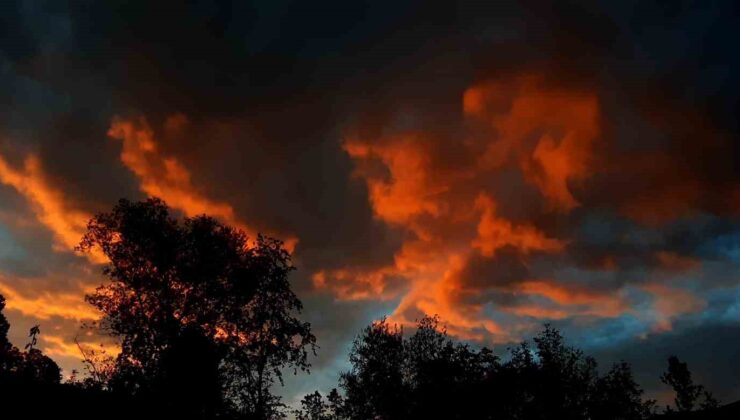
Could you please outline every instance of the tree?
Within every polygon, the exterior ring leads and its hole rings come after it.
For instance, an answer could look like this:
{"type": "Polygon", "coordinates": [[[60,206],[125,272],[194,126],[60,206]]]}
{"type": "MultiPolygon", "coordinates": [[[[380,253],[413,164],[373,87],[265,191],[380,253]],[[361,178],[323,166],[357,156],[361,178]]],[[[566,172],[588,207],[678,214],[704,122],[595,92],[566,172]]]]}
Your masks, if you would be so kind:
{"type": "MultiPolygon", "coordinates": [[[[672,387],[676,394],[674,401],[677,412],[686,412],[693,411],[697,405],[702,409],[712,409],[717,407],[720,403],[701,385],[694,384],[691,373],[686,362],[681,362],[675,355],[668,358],[668,369],[660,378],[662,382],[672,387]]],[[[672,407],[667,407],[666,411],[673,411],[672,407]]]]}
{"type": "Polygon", "coordinates": [[[418,321],[416,331],[405,343],[405,375],[410,391],[409,409],[413,418],[485,418],[498,397],[487,392],[486,382],[499,368],[498,358],[486,347],[477,351],[466,344],[456,343],[449,338],[445,328],[439,325],[439,317],[424,317],[418,321]],[[445,400],[454,401],[455,404],[438,404],[445,400]]]}
{"type": "Polygon", "coordinates": [[[404,380],[404,343],[402,329],[388,323],[386,319],[382,319],[366,328],[360,336],[355,339],[349,358],[352,368],[341,375],[340,384],[345,393],[345,404],[347,416],[352,419],[382,419],[387,420],[407,418],[406,412],[409,390],[404,380]]]}
{"type": "Polygon", "coordinates": [[[5,298],[0,294],[0,377],[5,376],[9,373],[16,370],[21,356],[17,348],[15,348],[9,340],[7,335],[9,331],[10,325],[2,311],[5,309],[5,298]]]}
{"type": "Polygon", "coordinates": [[[29,334],[30,341],[25,347],[24,353],[10,343],[7,337],[10,325],[2,312],[5,306],[5,298],[0,294],[0,380],[14,379],[33,383],[58,384],[61,379],[61,370],[55,362],[35,347],[37,343],[37,337],[40,333],[40,327],[36,325],[30,329],[29,334]]]}
{"type": "MultiPolygon", "coordinates": [[[[367,327],[355,341],[350,356],[351,370],[341,375],[340,386],[346,395],[343,399],[337,395],[329,398],[339,408],[332,411],[336,418],[364,419],[429,418],[484,418],[495,405],[490,403],[497,398],[487,393],[486,383],[498,367],[498,360],[489,349],[474,350],[470,346],[453,342],[448,336],[436,317],[426,317],[417,322],[415,333],[408,338],[404,337],[403,330],[383,319],[367,327]],[[451,402],[446,404],[440,404],[441,400],[451,402]]],[[[309,395],[309,400],[315,408],[319,406],[316,398],[309,395]]]]}
{"type": "Polygon", "coordinates": [[[166,204],[155,197],[142,202],[119,201],[110,213],[99,214],[91,220],[79,247],[81,251],[101,250],[110,261],[102,271],[111,281],[87,296],[87,300],[104,314],[100,325],[104,330],[120,339],[122,351],[116,360],[116,372],[109,385],[111,389],[143,396],[156,396],[172,406],[209,418],[230,409],[255,418],[276,416],[280,406],[279,398],[269,392],[275,380],[282,381],[281,370],[286,367],[303,370],[308,369],[307,353],[314,350],[315,340],[308,324],[296,318],[303,305],[289,287],[288,275],[293,269],[289,254],[278,240],[259,236],[253,242],[240,230],[224,225],[206,215],[186,218],[181,222],[172,217],[166,204]]]}
{"type": "Polygon", "coordinates": [[[355,341],[350,356],[351,370],[342,375],[340,383],[345,398],[337,394],[324,401],[319,393],[309,394],[303,401],[303,407],[298,418],[303,420],[427,418],[464,419],[530,420],[568,419],[573,420],[643,420],[652,416],[654,402],[642,400],[643,391],[634,380],[629,365],[623,362],[616,365],[604,376],[599,376],[595,360],[576,348],[567,346],[561,334],[549,325],[534,338],[534,347],[525,341],[511,349],[504,363],[486,347],[477,349],[468,344],[457,343],[450,339],[436,317],[426,317],[418,321],[414,334],[404,338],[403,330],[383,319],[365,328],[355,341]]]}
{"type": "Polygon", "coordinates": [[[534,340],[536,347],[536,353],[539,360],[536,379],[533,383],[537,402],[537,418],[586,418],[588,403],[588,397],[592,386],[597,376],[596,363],[592,357],[585,356],[581,350],[565,345],[563,337],[559,331],[546,324],[544,329],[534,340]]]}
{"type": "Polygon", "coordinates": [[[345,418],[342,412],[343,400],[336,389],[332,389],[328,396],[326,403],[321,394],[317,391],[311,394],[307,394],[301,401],[301,409],[295,411],[296,420],[337,420],[345,418]]]}
{"type": "Polygon", "coordinates": [[[57,364],[52,359],[45,355],[38,349],[33,348],[22,354],[23,359],[18,372],[19,376],[33,382],[51,384],[58,384],[61,380],[61,370],[57,364]]]}
{"type": "Polygon", "coordinates": [[[614,420],[638,420],[648,418],[654,413],[655,400],[644,401],[642,397],[644,392],[640,386],[635,382],[630,365],[623,361],[614,365],[606,375],[597,379],[590,400],[589,414],[591,419],[614,420]]]}
{"type": "MultiPolygon", "coordinates": [[[[82,357],[82,361],[86,374],[83,378],[78,377],[78,372],[74,369],[70,378],[69,383],[82,388],[98,390],[103,390],[107,388],[116,373],[116,361],[114,357],[109,354],[102,343],[99,349],[91,348],[82,345],[76,336],[74,341],[82,357]]],[[[86,325],[85,328],[95,328],[91,325],[86,325]]]]}
{"type": "Polygon", "coordinates": [[[3,360],[4,355],[9,351],[12,346],[7,336],[10,326],[10,325],[2,311],[3,311],[6,305],[4,296],[0,295],[0,360],[3,360]]]}

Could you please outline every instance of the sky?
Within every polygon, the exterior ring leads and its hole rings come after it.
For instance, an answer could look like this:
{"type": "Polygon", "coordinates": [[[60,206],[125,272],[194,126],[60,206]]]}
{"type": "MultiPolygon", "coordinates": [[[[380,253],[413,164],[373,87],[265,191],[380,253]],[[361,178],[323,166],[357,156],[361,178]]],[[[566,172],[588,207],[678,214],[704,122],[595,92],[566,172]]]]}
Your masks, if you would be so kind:
{"type": "Polygon", "coordinates": [[[291,279],[320,345],[309,376],[288,377],[280,392],[289,403],[306,393],[335,386],[352,340],[364,326],[384,316],[406,327],[422,316],[438,314],[453,337],[502,351],[551,323],[605,366],[622,359],[631,363],[649,395],[665,401],[669,390],[657,380],[671,353],[688,362],[696,378],[726,402],[740,398],[740,127],[740,72],[738,4],[732,1],[506,1],[492,2],[354,1],[80,1],[5,1],[0,8],[0,294],[5,295],[13,342],[22,346],[31,325],[41,324],[40,347],[68,372],[80,366],[77,345],[94,346],[101,339],[80,326],[99,317],[83,297],[102,282],[102,255],[73,252],[91,215],[111,209],[119,198],[161,197],[182,217],[208,213],[253,235],[259,232],[284,240],[298,268],[291,279]]]}

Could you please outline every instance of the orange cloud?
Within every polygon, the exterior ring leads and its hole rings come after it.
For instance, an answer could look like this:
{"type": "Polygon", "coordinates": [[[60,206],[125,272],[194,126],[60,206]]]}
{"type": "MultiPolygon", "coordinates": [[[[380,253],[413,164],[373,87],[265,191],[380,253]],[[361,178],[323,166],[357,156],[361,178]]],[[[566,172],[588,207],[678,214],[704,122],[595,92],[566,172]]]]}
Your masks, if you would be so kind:
{"type": "Polygon", "coordinates": [[[561,320],[573,316],[573,313],[564,309],[548,308],[539,305],[531,304],[521,304],[515,306],[505,307],[501,309],[504,311],[519,316],[550,320],[561,320]]]}
{"type": "Polygon", "coordinates": [[[686,290],[672,287],[657,283],[651,283],[642,286],[642,289],[653,296],[653,306],[655,313],[655,318],[654,330],[660,332],[672,330],[672,322],[680,315],[699,312],[706,307],[706,301],[686,290]]]}
{"type": "Polygon", "coordinates": [[[670,271],[681,272],[694,270],[702,266],[701,260],[692,257],[679,255],[673,252],[663,251],[658,251],[655,256],[658,261],[663,268],[670,271]]]}
{"type": "MultiPolygon", "coordinates": [[[[146,194],[162,198],[170,205],[181,210],[188,216],[208,214],[218,217],[231,224],[236,224],[236,217],[233,209],[229,204],[214,201],[209,199],[202,194],[193,186],[190,173],[176,158],[161,156],[154,138],[154,133],[146,120],[142,118],[137,121],[125,120],[115,117],[108,132],[108,136],[122,141],[123,145],[120,157],[123,164],[136,174],[141,181],[140,188],[146,194]]],[[[185,123],[181,117],[176,117],[168,121],[167,127],[176,127],[185,123]]]]}
{"type": "Polygon", "coordinates": [[[498,168],[513,158],[519,160],[520,167],[528,181],[536,186],[549,201],[552,209],[567,212],[579,204],[572,194],[569,183],[587,178],[591,172],[590,163],[593,146],[599,135],[599,112],[598,99],[593,93],[545,87],[542,78],[534,76],[525,76],[502,82],[487,83],[469,88],[463,95],[463,109],[467,116],[489,123],[499,137],[488,143],[480,161],[481,166],[488,168],[498,168]]]}
{"type": "MultiPolygon", "coordinates": [[[[513,220],[505,215],[507,201],[518,197],[504,196],[492,186],[501,174],[518,171],[524,181],[535,188],[545,204],[540,210],[548,220],[556,220],[580,205],[573,188],[594,174],[594,156],[600,135],[600,115],[598,98],[590,92],[546,86],[542,78],[526,76],[471,87],[464,92],[462,107],[474,133],[470,138],[444,139],[419,130],[372,138],[349,136],[342,146],[355,163],[355,176],[367,185],[368,200],[375,217],[405,234],[405,241],[389,264],[374,269],[351,267],[316,273],[313,278],[315,287],[333,291],[339,299],[400,299],[390,319],[402,324],[411,323],[420,316],[438,314],[445,320],[451,334],[468,339],[502,341],[510,339],[533,319],[562,319],[570,317],[614,318],[638,311],[628,302],[625,289],[599,290],[556,280],[509,279],[499,284],[495,278],[466,278],[465,267],[475,258],[494,259],[502,249],[515,253],[525,265],[536,254],[564,252],[570,240],[550,234],[533,219],[513,220]],[[490,319],[491,310],[519,317],[517,322],[503,326],[490,319]],[[519,297],[497,305],[487,294],[519,297]],[[455,157],[446,155],[441,150],[455,150],[455,157]]],[[[687,291],[651,284],[642,288],[653,296],[657,329],[668,329],[676,316],[702,309],[704,302],[687,291]]],[[[661,251],[654,257],[667,270],[690,270],[699,266],[696,260],[661,251]]],[[[597,266],[600,271],[616,270],[616,258],[606,255],[597,266]]],[[[677,200],[694,195],[692,187],[672,195],[677,200]]],[[[635,209],[654,208],[637,205],[635,209]]],[[[660,203],[674,203],[661,198],[660,203]]]]}
{"type": "MultiPolygon", "coordinates": [[[[77,343],[72,339],[68,339],[64,336],[56,335],[52,333],[51,334],[43,330],[40,336],[40,346],[43,352],[48,355],[54,357],[62,357],[78,359],[82,359],[83,356],[77,343]]],[[[86,352],[90,350],[100,351],[101,349],[105,349],[105,355],[113,357],[117,356],[121,350],[119,346],[113,343],[106,343],[101,346],[101,343],[94,343],[98,346],[92,346],[88,343],[79,343],[86,352]]]]}
{"type": "Polygon", "coordinates": [[[493,256],[497,250],[505,246],[512,246],[526,253],[533,250],[547,252],[554,252],[561,251],[565,245],[565,241],[548,238],[540,231],[531,225],[523,225],[515,226],[508,220],[496,216],[496,204],[491,196],[481,193],[475,201],[475,207],[483,213],[477,228],[478,236],[470,243],[474,248],[478,248],[483,256],[493,256]]]}
{"type": "Polygon", "coordinates": [[[439,315],[445,322],[448,328],[448,332],[460,338],[479,341],[487,339],[496,342],[510,341],[511,335],[497,323],[483,315],[484,305],[470,304],[463,304],[457,297],[460,290],[460,286],[456,276],[465,264],[463,256],[453,254],[437,263],[430,262],[430,267],[424,272],[415,273],[408,277],[412,280],[410,289],[400,302],[390,319],[400,324],[410,325],[422,315],[439,315]]]}
{"type": "MultiPolygon", "coordinates": [[[[491,258],[502,248],[509,247],[523,255],[563,252],[568,240],[550,236],[534,223],[510,220],[498,211],[499,198],[490,188],[490,181],[507,165],[517,167],[525,180],[536,187],[548,205],[548,210],[568,211],[578,204],[571,192],[569,183],[588,177],[593,144],[598,136],[598,104],[594,95],[542,87],[540,78],[517,78],[516,80],[473,87],[463,93],[463,110],[468,117],[484,122],[487,135],[451,140],[452,145],[440,144],[446,140],[422,131],[407,131],[374,138],[350,135],[342,146],[355,163],[354,175],[367,185],[369,203],[376,218],[406,233],[407,237],[391,263],[374,269],[347,267],[331,271],[321,270],[313,275],[314,287],[330,290],[340,299],[401,299],[390,319],[400,323],[411,323],[420,316],[438,314],[445,320],[451,333],[464,338],[502,340],[511,338],[511,327],[504,329],[485,315],[491,305],[461,298],[476,293],[460,281],[460,273],[473,254],[491,258]],[[441,150],[454,150],[454,158],[441,150]]],[[[571,313],[612,316],[623,311],[623,302],[578,289],[570,289],[580,301],[565,301],[556,286],[534,290],[533,282],[517,293],[528,294],[543,293],[563,308],[517,309],[522,316],[545,316],[556,318],[571,313]]]]}
{"type": "MultiPolygon", "coordinates": [[[[155,139],[153,130],[144,117],[134,120],[128,120],[116,117],[112,122],[107,136],[122,141],[121,162],[139,178],[141,191],[150,196],[156,196],[166,201],[168,205],[181,211],[189,217],[205,214],[215,217],[230,225],[238,227],[254,237],[256,232],[239,220],[231,204],[210,199],[193,184],[191,173],[177,158],[170,156],[163,156],[155,139]]],[[[188,123],[186,116],[178,114],[168,118],[164,125],[165,132],[173,133],[182,130],[188,123]]],[[[297,238],[285,238],[286,248],[292,251],[297,243],[297,238]]]]}
{"type": "Polygon", "coordinates": [[[391,267],[387,267],[383,269],[370,271],[345,269],[329,270],[320,270],[312,275],[313,284],[317,288],[324,288],[330,286],[339,299],[346,300],[385,299],[393,297],[393,294],[388,293],[387,287],[389,282],[388,277],[396,275],[396,271],[391,267]]]}
{"type": "Polygon", "coordinates": [[[65,357],[81,359],[82,355],[77,346],[74,342],[69,342],[61,336],[49,334],[45,331],[40,336],[40,347],[45,354],[52,357],[65,357]]]}
{"type": "Polygon", "coordinates": [[[571,307],[575,306],[581,308],[571,308],[570,315],[590,315],[604,317],[616,317],[622,315],[628,310],[628,306],[621,296],[613,291],[605,292],[599,292],[581,287],[559,283],[553,280],[531,280],[520,283],[515,286],[516,291],[524,294],[542,296],[563,307],[571,307]]]}
{"type": "Polygon", "coordinates": [[[347,140],[343,145],[344,150],[357,162],[366,164],[359,164],[355,173],[367,182],[370,202],[377,217],[394,224],[405,224],[412,223],[414,218],[424,215],[439,217],[447,213],[447,207],[441,196],[450,189],[443,177],[451,174],[441,174],[436,172],[428,146],[428,140],[420,133],[407,133],[375,143],[366,142],[356,139],[347,140]],[[371,161],[379,161],[391,173],[389,177],[372,170],[371,161]]]}
{"type": "MultiPolygon", "coordinates": [[[[54,239],[54,249],[58,251],[72,252],[79,243],[86,230],[87,224],[91,217],[89,213],[79,210],[68,202],[61,191],[55,188],[48,180],[43,172],[41,163],[37,156],[31,154],[25,160],[23,168],[15,169],[0,154],[0,182],[13,188],[28,201],[37,220],[52,232],[54,239]]],[[[85,254],[92,262],[101,263],[107,261],[100,251],[94,249],[93,252],[85,254]]]]}
{"type": "Polygon", "coordinates": [[[8,310],[17,311],[24,315],[42,320],[47,320],[53,317],[59,317],[76,321],[97,320],[101,315],[91,307],[84,299],[85,293],[91,291],[80,285],[78,291],[63,291],[41,290],[34,289],[33,296],[23,293],[10,284],[16,283],[0,274],[0,293],[5,297],[8,310]]]}

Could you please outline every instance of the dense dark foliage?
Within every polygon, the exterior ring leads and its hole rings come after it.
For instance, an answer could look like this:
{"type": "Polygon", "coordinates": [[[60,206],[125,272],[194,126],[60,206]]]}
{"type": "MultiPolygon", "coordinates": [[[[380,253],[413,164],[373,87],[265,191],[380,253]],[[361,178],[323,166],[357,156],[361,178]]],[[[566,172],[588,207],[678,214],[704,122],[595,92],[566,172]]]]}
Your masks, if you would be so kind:
{"type": "Polygon", "coordinates": [[[466,344],[456,343],[449,339],[436,318],[424,318],[418,324],[415,333],[406,338],[401,329],[382,320],[367,327],[356,340],[350,354],[351,370],[341,375],[340,386],[344,396],[333,390],[327,403],[316,393],[306,396],[296,416],[301,419],[410,419],[431,418],[462,419],[592,419],[636,420],[652,417],[655,402],[642,399],[643,390],[635,382],[629,365],[623,362],[615,365],[603,375],[599,375],[595,360],[584,355],[580,350],[567,346],[559,332],[548,325],[534,340],[534,346],[524,343],[511,349],[505,361],[498,358],[487,348],[476,349],[466,344]]]}
{"type": "Polygon", "coordinates": [[[289,286],[288,275],[294,268],[280,241],[259,236],[254,242],[249,242],[244,232],[224,225],[207,216],[187,218],[181,223],[171,216],[165,203],[155,198],[142,202],[120,201],[110,213],[100,214],[91,220],[80,247],[84,251],[100,249],[110,261],[103,271],[112,280],[87,297],[88,301],[104,314],[100,327],[121,340],[122,351],[115,361],[115,370],[107,386],[111,390],[145,398],[156,398],[177,413],[210,418],[227,414],[258,418],[271,418],[279,415],[280,401],[271,392],[271,386],[281,379],[281,369],[288,367],[304,370],[308,368],[307,356],[316,343],[309,326],[294,316],[303,307],[289,286]]]}
{"type": "MultiPolygon", "coordinates": [[[[710,392],[705,389],[702,385],[694,384],[691,373],[686,363],[682,362],[675,356],[670,356],[668,360],[668,370],[661,377],[662,382],[672,387],[676,394],[674,401],[676,412],[689,412],[694,410],[697,406],[704,410],[713,409],[717,408],[719,404],[710,392]]],[[[666,407],[668,412],[675,411],[670,407],[666,407]]]]}
{"type": "Polygon", "coordinates": [[[0,294],[0,386],[9,381],[48,384],[58,384],[61,379],[61,372],[59,366],[51,359],[36,348],[36,338],[40,331],[38,325],[31,328],[29,335],[30,342],[26,346],[23,352],[9,342],[7,335],[10,326],[5,316],[2,312],[5,307],[5,298],[0,294]]]}

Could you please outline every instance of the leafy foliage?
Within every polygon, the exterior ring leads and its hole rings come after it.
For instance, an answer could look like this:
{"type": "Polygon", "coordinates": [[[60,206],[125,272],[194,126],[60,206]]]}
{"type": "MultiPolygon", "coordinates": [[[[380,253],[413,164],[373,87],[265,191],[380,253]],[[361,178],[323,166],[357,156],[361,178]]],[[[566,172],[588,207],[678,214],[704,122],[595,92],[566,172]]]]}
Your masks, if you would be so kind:
{"type": "Polygon", "coordinates": [[[301,402],[301,409],[294,412],[297,420],[330,420],[339,418],[343,418],[342,409],[343,400],[335,388],[328,395],[328,402],[324,402],[321,394],[317,391],[304,397],[301,402]]]}
{"type": "Polygon", "coordinates": [[[592,391],[590,410],[590,417],[594,419],[613,419],[634,420],[647,418],[651,416],[654,411],[655,401],[642,399],[643,391],[635,381],[630,366],[625,361],[616,364],[603,376],[598,378],[592,391]]]}
{"type": "Polygon", "coordinates": [[[207,216],[188,217],[181,223],[170,216],[168,207],[160,199],[152,198],[142,202],[120,201],[110,213],[101,214],[92,219],[80,246],[81,250],[101,249],[110,262],[103,270],[110,280],[86,299],[104,314],[101,327],[120,339],[122,351],[116,360],[116,371],[108,386],[136,395],[154,395],[187,412],[200,412],[207,418],[228,409],[259,418],[276,416],[279,399],[270,394],[270,387],[276,380],[281,382],[281,369],[288,366],[305,371],[309,366],[307,357],[316,342],[309,325],[294,317],[303,307],[291,289],[287,276],[294,268],[280,241],[260,236],[251,243],[242,231],[226,226],[207,216]]]}
{"type": "MultiPolygon", "coordinates": [[[[691,373],[686,362],[682,362],[675,356],[670,356],[668,360],[668,370],[661,377],[662,382],[672,387],[676,394],[674,401],[676,411],[681,412],[689,412],[694,410],[697,406],[704,410],[717,408],[719,402],[701,385],[694,384],[691,373]]],[[[667,411],[673,411],[672,407],[667,407],[667,411]]]]}
{"type": "Polygon", "coordinates": [[[402,329],[390,324],[384,319],[367,327],[355,341],[349,358],[353,368],[341,376],[340,385],[345,394],[342,398],[335,389],[326,403],[318,392],[306,396],[297,417],[301,419],[399,419],[414,418],[485,419],[575,419],[632,420],[649,418],[653,413],[654,402],[642,400],[643,391],[634,381],[629,365],[624,362],[616,365],[604,376],[598,375],[596,362],[577,349],[566,346],[560,333],[548,325],[534,340],[534,348],[525,342],[511,349],[508,360],[503,362],[487,348],[474,349],[470,345],[452,342],[437,317],[419,320],[415,333],[406,339],[402,329]]]}
{"type": "Polygon", "coordinates": [[[10,325],[2,312],[5,307],[5,298],[0,294],[0,381],[14,379],[30,383],[47,384],[58,384],[61,379],[61,370],[55,362],[35,347],[40,330],[38,324],[31,328],[29,332],[30,341],[25,347],[25,351],[21,351],[10,343],[7,336],[10,325]]]}

